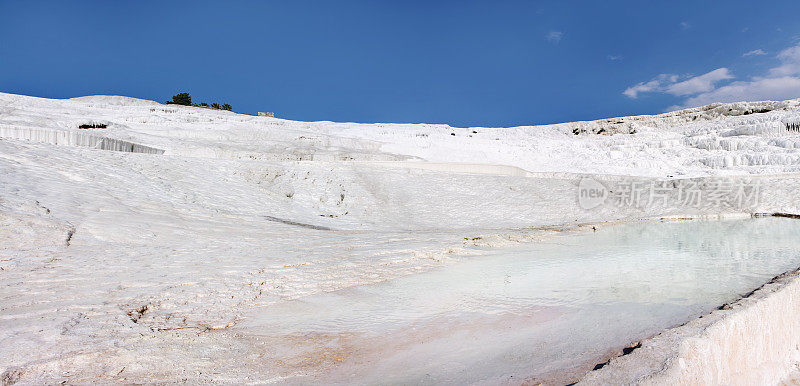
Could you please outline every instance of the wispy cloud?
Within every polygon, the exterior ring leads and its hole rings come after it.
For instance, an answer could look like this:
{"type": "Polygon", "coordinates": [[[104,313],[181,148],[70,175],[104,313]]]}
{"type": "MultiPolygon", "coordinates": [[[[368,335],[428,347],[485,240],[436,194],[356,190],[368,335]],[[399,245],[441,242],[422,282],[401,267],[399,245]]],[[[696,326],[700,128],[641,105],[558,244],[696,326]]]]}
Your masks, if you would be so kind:
{"type": "Polygon", "coordinates": [[[715,84],[720,81],[734,78],[733,76],[727,68],[720,68],[704,74],[687,79],[687,80],[672,84],[665,88],[665,92],[677,96],[681,96],[690,95],[713,90],[715,88],[715,84]]]}
{"type": "Polygon", "coordinates": [[[679,82],[680,76],[672,74],[661,74],[649,81],[640,83],[625,90],[623,94],[631,98],[637,98],[640,93],[651,92],[657,92],[666,93],[677,96],[685,96],[713,90],[717,82],[733,78],[730,72],[727,68],[720,68],[705,74],[689,78],[679,82]]]}
{"type": "MultiPolygon", "coordinates": [[[[775,57],[776,65],[768,70],[764,76],[753,76],[748,80],[739,80],[726,84],[724,82],[735,78],[727,68],[720,68],[699,76],[692,77],[679,82],[679,77],[675,75],[661,74],[649,81],[640,83],[626,89],[623,94],[631,98],[637,98],[640,94],[649,92],[664,93],[687,98],[679,105],[674,106],[670,109],[693,107],[718,102],[728,102],[762,100],[780,100],[796,98],[800,97],[800,44],[781,50],[775,57]]],[[[766,55],[762,50],[753,50],[751,55],[766,55]]]]}
{"type": "Polygon", "coordinates": [[[755,50],[749,51],[743,54],[742,53],[742,57],[755,56],[766,55],[767,53],[761,49],[757,49],[755,50]]]}
{"type": "Polygon", "coordinates": [[[685,108],[706,105],[711,103],[720,102],[754,101],[759,100],[782,100],[800,97],[800,78],[796,77],[782,77],[778,78],[757,78],[750,81],[738,81],[711,91],[697,95],[686,100],[682,106],[677,106],[677,108],[685,108]]]}
{"type": "Polygon", "coordinates": [[[679,25],[682,30],[686,30],[690,28],[691,28],[691,26],[688,22],[684,21],[682,21],[679,25]]]}
{"type": "Polygon", "coordinates": [[[800,74],[800,44],[783,50],[776,56],[782,65],[769,69],[769,76],[776,77],[795,75],[800,74]]]}
{"type": "Polygon", "coordinates": [[[651,80],[646,82],[642,82],[626,89],[623,94],[631,98],[636,99],[640,93],[663,91],[665,85],[674,83],[679,79],[678,75],[670,74],[660,74],[651,80]]]}
{"type": "Polygon", "coordinates": [[[545,36],[545,37],[548,41],[552,43],[557,44],[560,42],[563,37],[563,32],[559,31],[549,31],[545,36]]]}
{"type": "Polygon", "coordinates": [[[618,61],[623,59],[623,56],[619,55],[608,55],[607,58],[610,61],[618,61]]]}

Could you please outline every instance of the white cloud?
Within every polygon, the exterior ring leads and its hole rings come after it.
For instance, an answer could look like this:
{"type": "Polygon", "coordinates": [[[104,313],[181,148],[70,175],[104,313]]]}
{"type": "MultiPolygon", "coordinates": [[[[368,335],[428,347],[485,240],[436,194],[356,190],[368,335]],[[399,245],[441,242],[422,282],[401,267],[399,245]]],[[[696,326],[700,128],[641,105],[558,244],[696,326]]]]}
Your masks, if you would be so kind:
{"type": "Polygon", "coordinates": [[[660,86],[659,82],[655,80],[652,80],[648,82],[643,82],[631,87],[627,88],[623,93],[625,95],[631,98],[637,98],[639,93],[650,92],[657,90],[660,86]]]}
{"type": "Polygon", "coordinates": [[[545,36],[545,37],[548,41],[552,43],[557,44],[559,43],[563,36],[563,32],[559,31],[549,31],[545,36]]]}
{"type": "Polygon", "coordinates": [[[639,93],[652,92],[664,90],[664,85],[676,82],[679,76],[672,74],[661,74],[647,82],[642,82],[634,86],[627,88],[622,94],[634,99],[637,98],[639,93]]]}
{"type": "Polygon", "coordinates": [[[800,43],[798,45],[785,49],[779,53],[777,57],[780,61],[781,65],[769,70],[769,75],[773,77],[777,77],[800,74],[800,43]]]}
{"type": "Polygon", "coordinates": [[[690,28],[691,26],[688,22],[684,21],[680,23],[680,25],[681,29],[686,30],[690,28]]]}
{"type": "Polygon", "coordinates": [[[700,106],[716,102],[730,102],[764,100],[782,100],[800,97],[800,78],[796,77],[781,77],[779,78],[762,78],[749,81],[738,81],[706,93],[700,94],[685,101],[683,107],[693,107],[700,106]]]}
{"type": "Polygon", "coordinates": [[[693,107],[715,102],[728,102],[754,100],[780,100],[796,98],[800,97],[800,44],[782,50],[776,57],[780,64],[768,70],[767,76],[761,77],[753,77],[748,81],[738,81],[711,91],[700,94],[688,99],[683,103],[687,107],[693,107]]]}
{"type": "MultiPolygon", "coordinates": [[[[719,82],[735,78],[728,69],[723,67],[702,75],[679,82],[675,79],[660,75],[648,82],[642,82],[625,90],[623,94],[631,98],[637,98],[640,93],[649,92],[655,92],[666,93],[687,98],[679,105],[670,107],[675,109],[700,106],[716,102],[726,102],[768,100],[782,100],[800,97],[800,44],[782,50],[776,57],[778,64],[774,67],[769,69],[765,76],[753,76],[748,80],[741,80],[719,86],[719,82]]],[[[766,54],[761,50],[755,50],[745,54],[758,55],[766,54]]]]}
{"type": "Polygon", "coordinates": [[[715,87],[715,83],[723,80],[732,79],[733,77],[727,68],[720,68],[705,74],[691,78],[687,80],[669,85],[665,90],[667,93],[678,96],[690,95],[713,90],[715,87]]]}
{"type": "Polygon", "coordinates": [[[767,53],[761,49],[756,49],[742,54],[742,57],[755,56],[766,55],[767,53]]]}
{"type": "Polygon", "coordinates": [[[619,55],[608,55],[607,58],[610,61],[615,61],[622,60],[623,58],[623,56],[619,55]]]}
{"type": "Polygon", "coordinates": [[[658,92],[671,94],[677,96],[685,96],[713,90],[716,83],[723,80],[732,79],[733,77],[727,68],[720,68],[710,72],[678,82],[680,76],[672,74],[661,74],[649,81],[640,83],[625,90],[623,94],[631,98],[637,98],[639,93],[652,92],[658,92]]]}

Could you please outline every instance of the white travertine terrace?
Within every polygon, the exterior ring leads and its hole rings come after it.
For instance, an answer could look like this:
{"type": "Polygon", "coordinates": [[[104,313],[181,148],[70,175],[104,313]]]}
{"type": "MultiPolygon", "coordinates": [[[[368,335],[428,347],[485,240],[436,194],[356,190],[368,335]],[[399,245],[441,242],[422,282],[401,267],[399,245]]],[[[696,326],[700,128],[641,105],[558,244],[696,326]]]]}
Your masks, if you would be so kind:
{"type": "MultiPolygon", "coordinates": [[[[0,93],[0,373],[4,382],[44,383],[133,382],[309,382],[353,353],[326,350],[324,337],[295,337],[309,353],[277,366],[266,345],[232,332],[251,310],[322,293],[378,283],[459,263],[499,248],[547,239],[551,234],[653,218],[709,218],[781,212],[800,213],[800,133],[788,129],[800,120],[800,100],[719,104],[657,115],[514,128],[456,128],[445,125],[303,122],[172,105],[119,96],[93,96],[59,101],[0,93]],[[696,182],[706,194],[713,179],[759,185],[760,199],[743,207],[690,207],[677,204],[645,207],[604,205],[587,211],[577,204],[576,192],[584,177],[610,186],[621,182],[696,182]],[[107,129],[76,129],[89,121],[107,124],[107,129]]],[[[585,376],[583,382],[635,382],[768,383],[792,377],[798,361],[798,281],[790,274],[729,308],[642,341],[642,347],[585,376]]]]}

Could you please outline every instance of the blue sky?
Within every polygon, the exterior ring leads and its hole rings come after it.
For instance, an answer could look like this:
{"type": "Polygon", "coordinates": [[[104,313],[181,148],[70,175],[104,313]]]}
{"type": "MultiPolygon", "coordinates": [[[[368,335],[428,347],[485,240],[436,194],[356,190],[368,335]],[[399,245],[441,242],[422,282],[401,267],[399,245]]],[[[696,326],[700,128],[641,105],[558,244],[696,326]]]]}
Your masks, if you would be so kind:
{"type": "Polygon", "coordinates": [[[133,1],[0,1],[0,91],[53,98],[100,94],[124,95],[163,101],[179,91],[190,91],[195,101],[228,102],[239,112],[274,111],[278,117],[300,120],[445,123],[458,126],[508,126],[595,119],[624,115],[658,113],[673,108],[717,101],[800,97],[800,1],[755,2],[749,1],[359,1],[133,1]]]}

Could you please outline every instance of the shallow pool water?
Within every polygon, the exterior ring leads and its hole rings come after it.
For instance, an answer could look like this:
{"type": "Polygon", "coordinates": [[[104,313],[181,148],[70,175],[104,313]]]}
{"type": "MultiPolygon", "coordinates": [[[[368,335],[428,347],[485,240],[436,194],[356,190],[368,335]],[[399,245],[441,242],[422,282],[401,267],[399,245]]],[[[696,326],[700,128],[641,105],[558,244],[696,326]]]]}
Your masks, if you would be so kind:
{"type": "Polygon", "coordinates": [[[442,268],[374,285],[361,286],[278,304],[253,313],[238,328],[269,343],[272,363],[297,377],[309,376],[329,382],[404,383],[437,383],[546,381],[560,383],[573,381],[615,350],[703,314],[754,289],[776,275],[800,267],[800,221],[781,217],[710,221],[646,222],[603,227],[594,232],[565,234],[546,241],[467,258],[442,268]]]}

